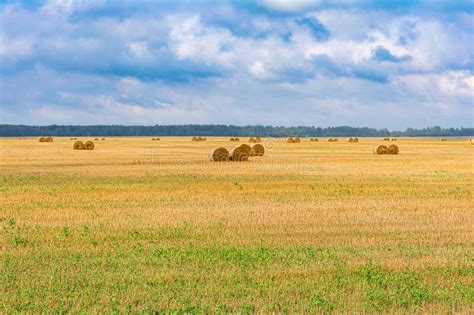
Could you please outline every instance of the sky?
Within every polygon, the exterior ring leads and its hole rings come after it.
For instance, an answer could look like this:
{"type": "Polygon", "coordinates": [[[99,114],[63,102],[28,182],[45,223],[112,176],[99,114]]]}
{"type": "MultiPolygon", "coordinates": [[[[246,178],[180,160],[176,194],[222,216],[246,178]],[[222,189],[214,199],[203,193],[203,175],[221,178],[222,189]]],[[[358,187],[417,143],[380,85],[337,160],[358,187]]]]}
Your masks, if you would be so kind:
{"type": "Polygon", "coordinates": [[[354,1],[296,0],[214,1],[186,0],[178,1],[124,0],[112,1],[98,0],[10,1],[0,0],[0,123],[37,125],[58,124],[114,124],[137,125],[174,124],[210,124],[300,126],[362,126],[400,130],[432,126],[453,127],[472,127],[474,114],[474,1],[354,1]]]}

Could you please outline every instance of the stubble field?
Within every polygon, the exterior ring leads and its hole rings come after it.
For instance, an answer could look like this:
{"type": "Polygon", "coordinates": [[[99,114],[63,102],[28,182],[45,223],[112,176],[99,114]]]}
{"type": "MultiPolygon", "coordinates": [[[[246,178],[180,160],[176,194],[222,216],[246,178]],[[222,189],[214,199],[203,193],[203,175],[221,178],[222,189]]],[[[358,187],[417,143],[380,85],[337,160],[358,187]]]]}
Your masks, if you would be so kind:
{"type": "Polygon", "coordinates": [[[322,139],[317,144],[304,139],[298,144],[288,144],[282,139],[264,139],[267,151],[264,157],[254,157],[248,162],[208,162],[208,149],[217,146],[236,146],[226,138],[209,138],[204,142],[191,142],[189,137],[162,137],[160,141],[151,141],[151,137],[108,138],[97,142],[94,151],[73,151],[71,139],[55,137],[53,143],[39,143],[37,138],[17,139],[0,139],[0,195],[2,235],[1,260],[2,313],[25,312],[174,312],[399,312],[414,311],[471,313],[474,305],[474,215],[473,207],[474,147],[464,139],[398,139],[399,155],[372,155],[374,144],[387,144],[379,139],[360,139],[360,143],[329,143],[322,139]]]}

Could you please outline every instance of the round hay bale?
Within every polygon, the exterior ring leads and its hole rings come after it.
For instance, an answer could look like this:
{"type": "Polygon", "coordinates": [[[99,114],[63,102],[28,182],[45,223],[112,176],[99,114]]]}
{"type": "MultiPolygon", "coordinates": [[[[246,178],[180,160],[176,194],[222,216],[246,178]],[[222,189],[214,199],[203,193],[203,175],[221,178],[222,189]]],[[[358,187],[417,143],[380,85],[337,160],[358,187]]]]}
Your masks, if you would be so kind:
{"type": "Polygon", "coordinates": [[[248,142],[254,143],[255,141],[256,140],[252,137],[248,139],[248,142]]]}
{"type": "Polygon", "coordinates": [[[242,144],[238,146],[242,148],[243,148],[248,155],[250,155],[251,150],[251,146],[246,144],[242,144]]]}
{"type": "Polygon", "coordinates": [[[353,142],[353,138],[351,137],[349,138],[347,138],[347,142],[353,142]]]}
{"type": "Polygon", "coordinates": [[[393,144],[392,144],[388,146],[387,150],[387,154],[398,154],[399,152],[399,147],[397,145],[393,144]]]}
{"type": "Polygon", "coordinates": [[[262,141],[260,137],[256,137],[255,140],[255,142],[260,143],[262,141]]]}
{"type": "Polygon", "coordinates": [[[93,142],[91,141],[86,141],[84,144],[84,149],[87,150],[93,150],[95,146],[93,142]]]}
{"type": "Polygon", "coordinates": [[[356,143],[360,141],[359,140],[357,137],[354,137],[352,142],[356,143]]]}
{"type": "Polygon", "coordinates": [[[76,150],[83,150],[84,148],[84,143],[81,141],[75,141],[73,144],[73,149],[76,150]]]}
{"type": "Polygon", "coordinates": [[[102,137],[101,141],[105,141],[107,139],[103,138],[102,137]]]}
{"type": "Polygon", "coordinates": [[[39,142],[45,142],[45,138],[44,137],[40,137],[39,140],[39,142]]]}
{"type": "Polygon", "coordinates": [[[53,142],[53,138],[50,136],[49,136],[45,138],[45,142],[53,142]]]}
{"type": "Polygon", "coordinates": [[[384,140],[382,141],[390,141],[390,138],[386,137],[382,139],[384,140]]]}
{"type": "Polygon", "coordinates": [[[99,141],[99,138],[95,138],[94,141],[99,141]]]}
{"type": "Polygon", "coordinates": [[[447,141],[447,138],[441,138],[440,141],[447,141]]]}
{"type": "Polygon", "coordinates": [[[265,149],[263,145],[256,143],[258,144],[254,144],[251,148],[251,152],[250,155],[253,156],[263,156],[265,152],[265,149]]]}
{"type": "Polygon", "coordinates": [[[228,140],[232,142],[235,141],[235,138],[232,137],[228,140]]]}
{"type": "Polygon", "coordinates": [[[288,138],[287,139],[287,143],[294,143],[294,138],[290,137],[288,138]]]}
{"type": "Polygon", "coordinates": [[[391,141],[397,141],[397,139],[395,138],[391,138],[391,141]]]}
{"type": "Polygon", "coordinates": [[[222,147],[217,147],[219,148],[214,148],[210,150],[209,155],[210,162],[211,161],[216,161],[214,162],[224,161],[228,161],[229,159],[229,153],[227,149],[222,147]]]}
{"type": "Polygon", "coordinates": [[[198,138],[194,136],[193,138],[192,136],[192,141],[198,141],[198,138]]]}
{"type": "Polygon", "coordinates": [[[376,154],[380,155],[381,154],[387,154],[387,150],[388,150],[387,146],[383,145],[377,145],[379,146],[375,146],[373,150],[373,153],[376,154]]]}
{"type": "Polygon", "coordinates": [[[301,141],[299,137],[295,138],[294,139],[294,143],[300,143],[301,141]]]}
{"type": "Polygon", "coordinates": [[[248,160],[250,153],[245,147],[239,146],[234,148],[229,151],[229,156],[231,161],[248,161],[248,160]]]}

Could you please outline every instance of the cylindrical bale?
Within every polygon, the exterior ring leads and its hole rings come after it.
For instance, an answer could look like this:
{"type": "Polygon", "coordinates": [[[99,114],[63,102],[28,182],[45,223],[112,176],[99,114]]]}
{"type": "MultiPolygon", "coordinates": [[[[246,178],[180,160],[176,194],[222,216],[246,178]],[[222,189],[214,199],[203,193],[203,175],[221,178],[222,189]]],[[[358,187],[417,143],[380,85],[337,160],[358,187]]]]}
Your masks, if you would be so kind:
{"type": "Polygon", "coordinates": [[[250,155],[253,156],[263,156],[265,152],[265,149],[263,145],[256,143],[258,144],[254,144],[251,148],[251,152],[250,155]]]}
{"type": "Polygon", "coordinates": [[[398,154],[399,152],[399,147],[397,145],[393,144],[392,144],[388,146],[387,150],[387,154],[398,154]]]}
{"type": "Polygon", "coordinates": [[[76,140],[73,144],[73,149],[76,150],[83,150],[84,148],[84,143],[82,141],[78,140],[77,142],[76,140]]]}
{"type": "Polygon", "coordinates": [[[229,153],[227,149],[222,147],[218,147],[210,150],[209,155],[210,162],[211,161],[216,161],[214,162],[224,161],[228,161],[229,159],[229,153]]]}
{"type": "Polygon", "coordinates": [[[229,151],[230,160],[233,161],[247,161],[249,157],[250,153],[250,152],[245,149],[244,147],[240,146],[234,148],[229,151]]]}
{"type": "Polygon", "coordinates": [[[381,154],[387,154],[387,150],[388,150],[387,146],[383,145],[377,145],[379,146],[375,146],[373,150],[373,153],[376,154],[380,155],[381,154]]]}
{"type": "Polygon", "coordinates": [[[95,146],[93,142],[91,141],[86,141],[84,144],[84,149],[87,150],[93,150],[95,146]]]}

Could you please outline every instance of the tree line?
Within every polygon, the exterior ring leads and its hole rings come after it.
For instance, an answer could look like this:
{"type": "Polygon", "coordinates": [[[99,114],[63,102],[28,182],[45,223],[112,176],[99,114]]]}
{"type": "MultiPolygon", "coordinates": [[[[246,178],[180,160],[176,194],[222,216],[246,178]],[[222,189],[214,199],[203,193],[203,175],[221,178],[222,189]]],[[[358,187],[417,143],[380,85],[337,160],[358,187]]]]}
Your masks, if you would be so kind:
{"type": "Polygon", "coordinates": [[[420,137],[452,137],[474,136],[474,128],[442,128],[438,126],[420,129],[409,128],[404,131],[390,131],[386,129],[377,129],[373,128],[344,126],[334,127],[311,127],[307,126],[289,127],[254,125],[245,126],[223,125],[157,125],[151,126],[129,125],[56,125],[40,126],[22,125],[0,124],[0,137],[54,136],[169,136],[235,136],[240,137],[286,137],[290,136],[307,137],[399,137],[407,136],[420,137]]]}

